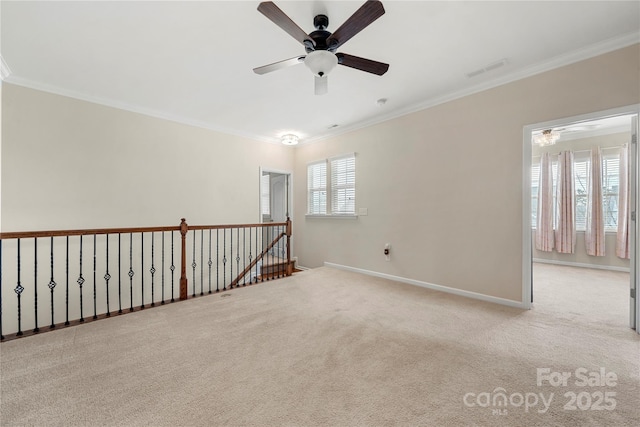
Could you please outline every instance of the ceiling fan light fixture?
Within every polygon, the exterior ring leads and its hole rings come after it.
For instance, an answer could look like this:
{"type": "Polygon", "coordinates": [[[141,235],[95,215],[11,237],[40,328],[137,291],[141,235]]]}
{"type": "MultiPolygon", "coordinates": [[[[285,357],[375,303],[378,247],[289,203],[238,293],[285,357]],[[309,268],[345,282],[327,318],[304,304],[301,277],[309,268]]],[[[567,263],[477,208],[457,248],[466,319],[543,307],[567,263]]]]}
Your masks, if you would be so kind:
{"type": "Polygon", "coordinates": [[[326,76],[338,63],[338,57],[333,53],[326,50],[316,50],[307,54],[304,60],[304,64],[312,71],[315,76],[322,77],[326,76]]]}
{"type": "Polygon", "coordinates": [[[540,133],[533,135],[533,142],[541,146],[546,146],[553,145],[559,140],[560,136],[560,132],[550,129],[546,129],[548,130],[544,130],[540,133]]]}
{"type": "Polygon", "coordinates": [[[290,145],[290,146],[298,144],[299,140],[298,136],[293,134],[286,134],[281,137],[281,140],[282,144],[286,145],[290,145]]]}

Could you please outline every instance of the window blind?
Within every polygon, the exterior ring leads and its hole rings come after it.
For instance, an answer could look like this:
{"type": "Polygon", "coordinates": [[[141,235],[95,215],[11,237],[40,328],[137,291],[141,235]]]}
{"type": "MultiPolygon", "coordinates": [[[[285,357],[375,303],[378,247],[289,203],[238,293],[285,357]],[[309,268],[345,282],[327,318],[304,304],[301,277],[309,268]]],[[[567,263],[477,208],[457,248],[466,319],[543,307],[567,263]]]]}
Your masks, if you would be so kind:
{"type": "Polygon", "coordinates": [[[308,174],[307,178],[308,192],[308,205],[307,214],[327,214],[327,166],[326,161],[308,164],[308,174]]]}
{"type": "Polygon", "coordinates": [[[590,168],[590,159],[574,160],[574,183],[575,221],[576,230],[583,231],[586,229],[587,206],[589,183],[589,176],[588,172],[590,168]]]}
{"type": "Polygon", "coordinates": [[[355,157],[352,155],[346,157],[330,159],[331,169],[331,210],[332,214],[355,214],[355,157]]]}
{"type": "Polygon", "coordinates": [[[270,215],[270,174],[266,174],[261,176],[261,210],[263,215],[270,215]]]}
{"type": "Polygon", "coordinates": [[[603,169],[602,173],[603,177],[603,187],[602,191],[603,199],[603,208],[605,227],[606,230],[617,230],[619,183],[620,179],[619,175],[620,171],[620,158],[618,154],[614,155],[606,156],[603,157],[603,169]]]}

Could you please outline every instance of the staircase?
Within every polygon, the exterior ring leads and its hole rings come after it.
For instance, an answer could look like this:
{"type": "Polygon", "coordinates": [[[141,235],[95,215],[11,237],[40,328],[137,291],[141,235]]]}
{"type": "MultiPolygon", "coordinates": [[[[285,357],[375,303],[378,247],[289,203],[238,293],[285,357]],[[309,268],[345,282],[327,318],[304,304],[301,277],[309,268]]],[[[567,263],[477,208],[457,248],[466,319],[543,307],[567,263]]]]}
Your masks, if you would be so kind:
{"type": "Polygon", "coordinates": [[[271,254],[266,254],[263,258],[258,270],[257,280],[264,280],[273,278],[282,277],[287,275],[288,265],[289,264],[286,258],[282,258],[271,254]]]}

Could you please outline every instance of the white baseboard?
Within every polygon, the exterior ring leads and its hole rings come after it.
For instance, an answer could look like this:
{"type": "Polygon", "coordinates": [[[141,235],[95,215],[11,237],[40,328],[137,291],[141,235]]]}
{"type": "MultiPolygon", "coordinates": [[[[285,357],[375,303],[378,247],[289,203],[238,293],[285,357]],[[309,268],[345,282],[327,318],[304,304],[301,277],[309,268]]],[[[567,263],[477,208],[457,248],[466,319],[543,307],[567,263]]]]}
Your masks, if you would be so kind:
{"type": "Polygon", "coordinates": [[[630,272],[630,268],[614,266],[603,265],[580,263],[570,262],[555,260],[543,259],[533,258],[532,261],[538,263],[550,264],[567,266],[584,268],[588,268],[606,270],[626,272],[630,272]]]}
{"type": "Polygon", "coordinates": [[[479,300],[517,308],[525,308],[521,301],[516,301],[463,290],[416,280],[368,270],[352,267],[337,264],[328,262],[324,262],[324,266],[349,271],[409,284],[438,291],[479,300]]]}

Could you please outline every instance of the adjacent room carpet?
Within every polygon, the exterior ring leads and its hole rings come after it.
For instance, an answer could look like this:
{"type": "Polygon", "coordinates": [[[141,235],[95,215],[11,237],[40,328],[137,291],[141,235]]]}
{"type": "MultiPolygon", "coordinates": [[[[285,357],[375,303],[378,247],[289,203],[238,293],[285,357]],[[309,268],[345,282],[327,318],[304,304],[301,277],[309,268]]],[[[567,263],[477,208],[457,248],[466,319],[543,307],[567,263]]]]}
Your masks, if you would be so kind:
{"type": "Polygon", "coordinates": [[[640,337],[625,325],[571,314],[559,315],[542,307],[526,311],[450,295],[391,281],[328,268],[318,268],[283,279],[7,342],[1,344],[1,426],[401,426],[530,426],[640,425],[640,337]],[[571,374],[565,385],[553,386],[546,378],[538,385],[538,369],[544,369],[551,383],[564,372],[571,374]],[[591,378],[589,384],[582,386],[582,376],[591,378]]]}

